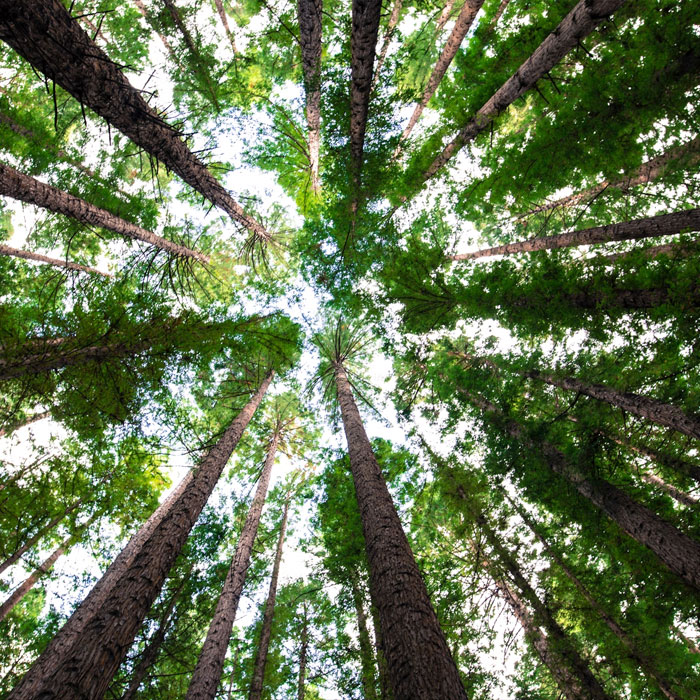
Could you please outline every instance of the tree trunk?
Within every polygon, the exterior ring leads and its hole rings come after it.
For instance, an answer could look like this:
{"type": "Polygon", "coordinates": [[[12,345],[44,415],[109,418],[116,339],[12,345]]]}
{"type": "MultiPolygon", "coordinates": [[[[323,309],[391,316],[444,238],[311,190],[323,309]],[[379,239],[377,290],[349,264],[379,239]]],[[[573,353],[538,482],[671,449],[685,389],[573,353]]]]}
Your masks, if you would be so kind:
{"type": "MultiPolygon", "coordinates": [[[[207,454],[183,491],[171,504],[129,562],[125,562],[119,578],[110,577],[105,593],[96,597],[99,605],[89,611],[91,615],[75,626],[80,632],[65,639],[65,646],[60,655],[53,650],[49,663],[50,672],[42,672],[39,665],[38,677],[28,674],[7,698],[14,700],[42,697],[46,700],[69,696],[78,700],[95,700],[102,698],[143,620],[160,590],[162,585],[238,442],[272,380],[272,373],[268,373],[255,394],[228,427],[219,441],[207,454]]],[[[52,651],[51,644],[41,658],[52,651]]]]}
{"type": "Polygon", "coordinates": [[[19,4],[14,0],[0,0],[0,38],[6,42],[36,69],[58,84],[80,102],[89,107],[148,153],[155,157],[203,196],[252,232],[260,235],[267,234],[263,226],[247,214],[189,149],[173,128],[167,125],[145,101],[120,70],[89,37],[59,0],[27,0],[19,4]]]}
{"type": "Polygon", "coordinates": [[[592,265],[598,263],[611,264],[640,255],[644,261],[649,260],[654,260],[662,256],[666,256],[673,259],[684,259],[692,256],[698,254],[699,246],[695,243],[690,244],[682,243],[669,243],[637,249],[634,248],[630,250],[602,256],[598,256],[589,260],[592,265]]]}
{"type": "Polygon", "coordinates": [[[370,93],[375,89],[381,70],[385,61],[394,32],[400,16],[403,0],[394,0],[390,17],[388,23],[381,50],[375,68],[371,86],[370,93]]]}
{"type": "MultiPolygon", "coordinates": [[[[26,426],[50,417],[52,412],[48,411],[44,411],[25,418],[21,421],[12,424],[4,428],[0,428],[0,437],[7,436],[13,433],[13,432],[26,426]]],[[[0,491],[4,487],[0,485],[0,491]]]]}
{"type": "Polygon", "coordinates": [[[448,21],[452,12],[455,2],[455,0],[448,0],[448,1],[442,10],[437,20],[434,34],[437,37],[444,27],[448,21]]]}
{"type": "Polygon", "coordinates": [[[223,27],[231,45],[234,56],[238,54],[235,40],[235,35],[231,32],[227,15],[222,0],[214,0],[217,11],[223,27]]]}
{"type": "MultiPolygon", "coordinates": [[[[172,46],[165,36],[160,31],[156,31],[157,34],[171,58],[176,65],[181,67],[181,64],[172,46]]],[[[134,3],[142,16],[151,27],[152,24],[149,18],[147,10],[142,0],[134,0],[134,3]]]]}
{"type": "Polygon", "coordinates": [[[697,499],[665,481],[657,475],[652,473],[643,473],[640,478],[647,483],[660,489],[683,506],[694,507],[698,505],[697,499]]]}
{"type": "Polygon", "coordinates": [[[249,510],[221,593],[200,654],[187,691],[186,700],[202,700],[214,698],[223,672],[224,663],[237,610],[250,562],[253,546],[259,525],[280,438],[278,425],[271,438],[262,472],[249,510]]]}
{"type": "Polygon", "coordinates": [[[423,174],[423,181],[427,181],[438,173],[445,164],[465,145],[486,129],[498,115],[545,76],[568,52],[580,44],[581,40],[621,6],[625,0],[581,0],[557,27],[522,65],[480,109],[475,116],[442,151],[423,174]]]}
{"type": "Polygon", "coordinates": [[[320,192],[319,168],[320,150],[320,116],[321,82],[322,26],[322,18],[323,4],[322,0],[297,0],[297,9],[302,57],[304,84],[306,99],[306,114],[308,133],[309,155],[312,188],[315,195],[320,192]]]}
{"type": "Polygon", "coordinates": [[[466,698],[455,663],[450,653],[400,521],[365,430],[344,368],[338,363],[335,368],[336,385],[348,447],[351,468],[362,524],[370,575],[370,592],[373,605],[377,608],[386,649],[386,658],[394,696],[403,700],[437,700],[466,698]]]}
{"type": "Polygon", "coordinates": [[[367,626],[367,621],[358,580],[355,573],[351,581],[353,602],[355,607],[357,619],[361,666],[361,676],[364,700],[377,700],[374,664],[374,656],[367,626]]]}
{"type": "Polygon", "coordinates": [[[376,607],[372,605],[372,614],[375,637],[375,644],[379,683],[379,693],[381,700],[392,700],[392,696],[389,681],[384,645],[378,613],[376,607]]]}
{"type": "Polygon", "coordinates": [[[614,224],[575,231],[497,246],[468,253],[448,256],[450,260],[465,260],[502,255],[595,244],[626,240],[635,240],[677,234],[685,230],[700,230],[700,209],[691,209],[683,211],[614,224]]]}
{"type": "Polygon", "coordinates": [[[641,165],[628,176],[612,182],[606,180],[580,192],[536,207],[517,218],[522,220],[538,213],[558,208],[573,206],[583,201],[595,199],[599,195],[609,189],[613,189],[625,192],[634,187],[651,182],[659,177],[675,162],[688,156],[686,166],[696,165],[700,160],[700,137],[689,142],[673,148],[645,162],[641,165]]]}
{"type": "Polygon", "coordinates": [[[299,658],[299,671],[297,687],[297,700],[304,700],[305,696],[305,683],[308,648],[308,616],[307,612],[306,601],[304,601],[304,620],[301,633],[301,642],[299,658]]]}
{"type": "MultiPolygon", "coordinates": [[[[190,258],[206,264],[209,260],[208,256],[169,241],[88,202],[17,171],[6,164],[0,163],[0,194],[67,216],[85,225],[107,229],[125,237],[141,241],[165,251],[176,257],[190,258]]],[[[91,272],[97,272],[90,268],[72,263],[66,263],[18,251],[14,253],[0,249],[3,254],[13,254],[75,269],[91,272]]]]}
{"type": "Polygon", "coordinates": [[[65,260],[53,258],[37,253],[14,248],[4,244],[0,244],[0,255],[5,255],[47,264],[66,269],[71,271],[82,272],[103,276],[109,278],[113,278],[112,274],[101,271],[91,267],[65,260]]]}
{"type": "Polygon", "coordinates": [[[462,42],[466,36],[478,12],[483,4],[483,0],[465,0],[458,16],[454,27],[434,67],[422,96],[401,136],[393,157],[397,157],[401,149],[402,144],[408,138],[428,103],[438,89],[441,81],[454,58],[462,42]]]}
{"type": "Polygon", "coordinates": [[[700,649],[695,642],[687,637],[677,626],[673,625],[672,624],[671,629],[676,636],[685,644],[690,652],[696,654],[700,654],[700,649]]]}
{"type": "Polygon", "coordinates": [[[493,17],[490,23],[487,31],[490,33],[494,30],[497,24],[504,12],[510,0],[502,0],[493,17]]]}
{"type": "Polygon", "coordinates": [[[264,611],[261,634],[255,662],[249,696],[249,700],[262,700],[263,685],[268,652],[272,629],[279,573],[287,522],[290,501],[289,497],[285,503],[270,584],[269,591],[264,611]]]}

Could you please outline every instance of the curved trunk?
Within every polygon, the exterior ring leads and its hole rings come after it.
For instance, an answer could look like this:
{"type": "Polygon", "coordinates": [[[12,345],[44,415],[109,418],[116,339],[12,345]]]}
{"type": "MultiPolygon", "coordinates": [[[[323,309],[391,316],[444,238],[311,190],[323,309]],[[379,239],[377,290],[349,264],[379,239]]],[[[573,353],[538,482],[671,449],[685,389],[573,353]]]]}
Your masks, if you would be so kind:
{"type": "Polygon", "coordinates": [[[238,54],[235,40],[235,35],[231,32],[227,15],[222,0],[214,0],[218,15],[231,45],[234,56],[238,54]]]}
{"type": "Polygon", "coordinates": [[[352,596],[357,618],[358,636],[360,650],[362,687],[364,700],[377,700],[377,696],[375,682],[374,659],[367,624],[367,620],[362,599],[362,596],[356,576],[354,576],[351,584],[352,590],[352,596]]]}
{"type": "Polygon", "coordinates": [[[457,669],[446,642],[392,500],[362,423],[345,370],[339,363],[335,369],[336,386],[348,447],[351,468],[362,524],[370,575],[370,592],[373,605],[377,608],[386,649],[386,658],[394,696],[403,700],[457,700],[466,698],[457,669]]]}
{"type": "MultiPolygon", "coordinates": [[[[30,416],[19,422],[14,423],[5,428],[0,428],[0,437],[8,436],[17,430],[34,423],[50,417],[52,413],[49,411],[44,411],[30,416]]],[[[4,487],[0,484],[0,491],[4,487]]]]}
{"type": "Polygon", "coordinates": [[[94,268],[65,260],[53,258],[37,253],[14,248],[0,243],[0,255],[4,255],[47,264],[66,269],[71,271],[82,272],[103,276],[109,278],[114,277],[109,273],[103,272],[94,268]]]}
{"type": "Polygon", "coordinates": [[[683,211],[614,224],[578,230],[556,235],[535,238],[510,244],[501,245],[468,253],[448,256],[450,260],[466,260],[499,255],[507,255],[553,249],[627,240],[635,240],[677,234],[683,231],[700,229],[700,209],[692,209],[683,211]]]}
{"type": "MultiPolygon", "coordinates": [[[[88,202],[19,172],[4,163],[0,163],[0,194],[47,210],[67,216],[85,225],[107,229],[125,237],[141,241],[165,251],[177,257],[191,258],[206,264],[210,259],[206,255],[176,244],[148,231],[88,202]]],[[[64,263],[67,268],[92,272],[96,271],[74,263],[64,263]]],[[[45,257],[42,261],[54,264],[64,264],[45,257]]],[[[23,254],[27,258],[33,254],[23,254]]]]}
{"type": "Polygon", "coordinates": [[[271,636],[280,566],[287,523],[289,504],[289,499],[285,503],[270,584],[269,591],[264,611],[261,634],[252,677],[249,700],[262,700],[264,677],[267,658],[271,636]]]}
{"type": "Polygon", "coordinates": [[[263,469],[250,507],[221,593],[201,651],[186,694],[186,700],[202,700],[214,698],[223,672],[224,663],[237,610],[250,562],[253,547],[265,501],[279,441],[279,430],[275,430],[268,448],[263,469]]]}
{"type": "Polygon", "coordinates": [[[381,50],[374,71],[370,92],[375,89],[381,70],[385,61],[394,32],[400,16],[403,0],[394,0],[390,17],[388,23],[381,50]]]}
{"type": "Polygon", "coordinates": [[[60,0],[27,0],[19,4],[14,0],[0,0],[0,37],[29,62],[35,69],[54,81],[80,102],[87,106],[128,137],[141,148],[160,161],[203,196],[252,232],[258,234],[267,234],[262,225],[247,214],[191,151],[173,128],[166,124],[129,82],[117,65],[110,60],[71,16],[60,0]]]}
{"type": "Polygon", "coordinates": [[[41,697],[47,699],[70,696],[84,700],[96,700],[103,697],[113,676],[127,652],[139,627],[158,594],[190,531],[206,503],[231,455],[272,380],[272,372],[263,381],[256,393],[229,426],[219,441],[206,455],[185,488],[173,502],[129,561],[124,561],[119,577],[111,576],[105,591],[93,599],[88,618],[75,625],[60,654],[50,645],[36,664],[37,674],[30,672],[7,698],[14,700],[41,697]],[[45,663],[51,670],[43,672],[39,662],[48,654],[51,659],[45,663]]]}
{"type": "Polygon", "coordinates": [[[465,145],[486,129],[498,115],[545,76],[567,53],[578,45],[580,41],[623,4],[625,0],[581,0],[556,28],[521,66],[478,111],[471,120],[443,150],[434,160],[423,175],[423,181],[430,179],[465,145]]]}

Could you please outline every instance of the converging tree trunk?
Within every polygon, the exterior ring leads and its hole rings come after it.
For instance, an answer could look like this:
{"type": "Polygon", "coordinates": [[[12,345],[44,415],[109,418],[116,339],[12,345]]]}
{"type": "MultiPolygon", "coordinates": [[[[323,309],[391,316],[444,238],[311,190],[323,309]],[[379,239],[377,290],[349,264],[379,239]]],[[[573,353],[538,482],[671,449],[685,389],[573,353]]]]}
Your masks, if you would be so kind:
{"type": "Polygon", "coordinates": [[[187,691],[186,700],[209,700],[215,697],[223,671],[224,663],[237,610],[250,562],[252,551],[268,489],[272,469],[274,464],[280,437],[279,424],[273,432],[267,451],[264,466],[250,507],[221,593],[200,654],[187,691]]]}
{"type": "Polygon", "coordinates": [[[114,277],[109,273],[103,272],[94,268],[65,260],[54,258],[37,253],[14,248],[4,244],[0,244],[0,255],[4,255],[46,264],[72,271],[80,272],[84,272],[109,278],[114,277]]]}
{"type": "MultiPolygon", "coordinates": [[[[49,411],[43,411],[45,412],[40,412],[33,415],[29,416],[22,420],[11,424],[6,427],[0,428],[0,437],[8,436],[17,430],[50,417],[52,413],[49,411]]],[[[3,487],[0,484],[0,491],[3,487]]]]}
{"type": "Polygon", "coordinates": [[[303,606],[304,616],[300,639],[299,665],[299,669],[297,687],[297,700],[304,700],[305,696],[305,686],[307,659],[309,642],[308,621],[308,613],[306,601],[304,601],[303,606]]]}
{"type": "Polygon", "coordinates": [[[171,170],[207,199],[252,232],[261,235],[267,233],[262,225],[244,212],[241,206],[233,199],[187,146],[174,129],[165,123],[156,111],[149,106],[120,70],[89,37],[59,0],[27,0],[19,4],[13,0],[0,0],[0,37],[22,56],[37,70],[58,84],[82,104],[86,105],[171,170]]]}
{"type": "Polygon", "coordinates": [[[335,381],[348,447],[351,468],[362,524],[370,576],[370,591],[372,603],[377,608],[386,649],[386,658],[394,696],[403,700],[423,700],[466,699],[457,668],[451,655],[387,487],[363,425],[345,370],[341,364],[335,363],[335,381]]]}
{"type": "Polygon", "coordinates": [[[682,505],[690,507],[694,507],[698,505],[698,499],[686,493],[673,485],[668,483],[656,474],[652,473],[643,473],[640,478],[647,483],[661,490],[682,505]]]}
{"type": "Polygon", "coordinates": [[[107,583],[92,599],[88,595],[88,615],[79,615],[80,607],[66,625],[77,615],[78,619],[60,645],[50,645],[25,677],[7,697],[13,700],[41,697],[47,700],[68,696],[88,700],[102,698],[143,620],[160,590],[191,529],[208,499],[239,440],[272,381],[271,371],[265,378],[252,398],[228,427],[216,445],[212,447],[180,494],[157,519],[146,537],[133,537],[133,556],[127,556],[120,562],[119,575],[106,573],[107,583]]]}
{"type": "Polygon", "coordinates": [[[391,13],[387,25],[381,50],[374,69],[374,73],[370,90],[371,93],[375,88],[388,52],[389,47],[395,31],[401,12],[403,0],[394,0],[391,13]]]}
{"type": "Polygon", "coordinates": [[[235,41],[235,36],[232,32],[229,25],[228,18],[223,2],[223,0],[214,0],[218,15],[223,26],[227,37],[228,37],[234,56],[238,53],[235,41]]]}
{"type": "Polygon", "coordinates": [[[377,700],[376,684],[374,664],[374,657],[367,624],[367,619],[362,598],[362,594],[356,574],[354,574],[351,583],[353,603],[355,608],[358,630],[358,638],[360,650],[361,670],[361,675],[363,694],[364,700],[377,700]]]}

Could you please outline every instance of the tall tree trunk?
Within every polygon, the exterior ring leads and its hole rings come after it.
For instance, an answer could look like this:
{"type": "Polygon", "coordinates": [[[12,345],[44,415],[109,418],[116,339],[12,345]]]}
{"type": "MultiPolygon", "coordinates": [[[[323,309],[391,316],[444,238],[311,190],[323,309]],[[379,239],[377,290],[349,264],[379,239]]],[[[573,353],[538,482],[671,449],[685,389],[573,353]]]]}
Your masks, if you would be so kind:
{"type": "Polygon", "coordinates": [[[222,0],[214,0],[215,4],[220,20],[231,45],[234,56],[238,53],[235,41],[235,37],[230,28],[225,8],[222,0]]]}
{"type": "MultiPolygon", "coordinates": [[[[172,242],[148,231],[88,202],[19,172],[4,163],[0,163],[0,194],[67,216],[83,224],[106,229],[128,238],[141,241],[165,251],[177,257],[190,258],[206,264],[209,260],[208,256],[172,242]]],[[[92,269],[72,263],[57,263],[49,258],[43,258],[43,262],[50,262],[94,273],[92,269]]],[[[29,257],[33,254],[23,253],[22,257],[29,257]]],[[[6,255],[11,253],[0,250],[6,255]]]]}
{"type": "Polygon", "coordinates": [[[588,590],[553,547],[541,533],[539,528],[519,504],[515,503],[503,490],[505,496],[537,539],[543,546],[548,555],[553,559],[581,594],[590,606],[598,615],[626,649],[629,656],[642,670],[646,676],[655,682],[663,694],[670,700],[681,700],[680,696],[676,695],[669,682],[658,673],[653,662],[638,646],[635,642],[622,628],[619,624],[605,609],[588,590]]]}
{"type": "Polygon", "coordinates": [[[547,74],[567,53],[578,45],[594,29],[621,6],[625,0],[581,0],[556,28],[521,66],[478,111],[478,112],[434,160],[423,175],[423,181],[427,181],[438,173],[442,168],[459,150],[487,128],[497,116],[547,74]]]}
{"type": "Polygon", "coordinates": [[[300,39],[305,93],[306,97],[306,114],[308,133],[309,155],[312,189],[316,195],[320,192],[319,168],[320,150],[320,111],[321,87],[322,22],[323,0],[297,0],[297,11],[300,34],[300,39]]]}
{"type": "Polygon", "coordinates": [[[457,53],[460,46],[467,34],[484,0],[465,0],[458,16],[454,27],[434,67],[422,96],[401,136],[393,157],[397,158],[403,143],[409,136],[419,119],[428,103],[437,90],[446,72],[457,53]]]}
{"type": "Polygon", "coordinates": [[[14,248],[4,244],[0,244],[0,255],[4,255],[47,264],[73,271],[80,272],[85,272],[110,278],[114,275],[84,265],[61,259],[54,258],[37,253],[14,248]]]}
{"type": "Polygon", "coordinates": [[[373,604],[372,609],[372,615],[375,637],[375,644],[379,683],[379,693],[381,700],[392,700],[392,695],[389,682],[384,643],[381,630],[378,613],[376,608],[373,604]]]}
{"type": "Polygon", "coordinates": [[[681,243],[676,242],[672,243],[644,247],[639,249],[635,248],[625,251],[591,258],[588,262],[593,265],[601,263],[610,264],[620,261],[628,260],[634,257],[641,256],[643,261],[654,260],[662,256],[666,256],[675,259],[685,259],[697,254],[700,247],[697,243],[681,243]]]}
{"type": "Polygon", "coordinates": [[[361,675],[363,694],[364,700],[377,700],[374,663],[374,656],[370,639],[361,591],[359,585],[359,581],[356,574],[353,574],[351,582],[353,603],[355,608],[357,621],[360,652],[361,668],[361,675]]]}
{"type": "Polygon", "coordinates": [[[260,235],[267,234],[263,226],[247,214],[191,151],[173,128],[166,124],[133,87],[116,64],[111,61],[71,16],[60,0],[26,0],[20,4],[13,0],[0,0],[0,37],[39,71],[58,84],[80,102],[90,108],[147,152],[156,158],[212,203],[224,211],[252,232],[260,235]]]}
{"type": "Polygon", "coordinates": [[[665,481],[657,475],[652,473],[642,473],[640,479],[651,485],[657,487],[679,503],[685,506],[694,507],[698,505],[698,499],[688,494],[665,481]]]}
{"type": "Polygon", "coordinates": [[[381,50],[375,67],[370,90],[370,94],[375,88],[382,68],[385,61],[392,38],[400,16],[403,0],[394,0],[391,13],[387,25],[381,50]]]}
{"type": "Polygon", "coordinates": [[[446,642],[392,500],[366,433],[344,368],[338,363],[335,368],[335,379],[348,447],[351,468],[362,524],[370,575],[370,591],[372,603],[377,608],[386,649],[387,663],[394,696],[403,700],[457,700],[466,698],[457,669],[446,642]]]}
{"type": "Polygon", "coordinates": [[[696,654],[700,654],[700,649],[696,643],[692,640],[687,637],[677,626],[673,625],[672,624],[671,629],[676,636],[685,644],[690,652],[696,654]]]}
{"type": "Polygon", "coordinates": [[[297,686],[297,700],[304,700],[305,696],[305,686],[308,646],[308,612],[305,600],[303,604],[304,614],[304,618],[301,633],[301,643],[299,657],[299,670],[297,686]]]}
{"type": "Polygon", "coordinates": [[[280,425],[274,431],[269,444],[263,469],[250,507],[221,593],[200,654],[187,691],[186,700],[202,700],[215,698],[223,671],[224,663],[237,610],[250,562],[253,546],[259,525],[280,438],[280,425]]]}
{"type": "Polygon", "coordinates": [[[511,0],[502,0],[497,9],[496,12],[490,22],[487,32],[490,34],[494,30],[510,1],[511,0]]]}
{"type": "MultiPolygon", "coordinates": [[[[87,618],[75,625],[60,654],[54,649],[46,665],[51,670],[42,672],[41,664],[35,663],[37,674],[30,672],[7,698],[14,700],[42,697],[47,700],[68,696],[82,700],[95,700],[102,698],[143,620],[160,590],[162,585],[238,442],[270,384],[273,375],[269,373],[251,399],[229,426],[219,441],[207,454],[185,488],[171,504],[130,560],[125,562],[120,577],[110,576],[104,593],[95,597],[87,618]]],[[[40,660],[52,649],[51,644],[40,660]]]]}
{"type": "Polygon", "coordinates": [[[451,15],[455,2],[455,0],[449,0],[443,8],[437,20],[434,35],[437,37],[444,27],[448,21],[451,15]]]}
{"type": "MultiPolygon", "coordinates": [[[[52,412],[48,411],[45,411],[37,413],[22,420],[14,423],[6,427],[0,428],[0,437],[7,436],[13,433],[13,432],[26,426],[50,417],[52,412]]],[[[0,484],[0,491],[4,487],[0,484]]]]}
{"type": "Polygon", "coordinates": [[[256,656],[252,677],[249,700],[262,700],[263,685],[268,652],[271,636],[280,566],[282,555],[287,523],[290,498],[288,498],[285,503],[270,584],[268,595],[264,611],[261,634],[256,656]]]}
{"type": "Polygon", "coordinates": [[[505,417],[494,404],[481,397],[458,387],[458,391],[466,397],[468,401],[481,410],[508,434],[530,449],[541,455],[551,470],[567,479],[581,495],[602,511],[632,538],[652,551],[667,568],[695,589],[700,591],[700,544],[602,478],[588,479],[571,463],[561,451],[546,441],[533,442],[522,425],[505,417]]]}
{"type": "Polygon", "coordinates": [[[236,648],[233,661],[232,668],[229,680],[227,695],[227,700],[233,700],[233,691],[234,675],[237,668],[238,668],[240,655],[240,645],[236,643],[236,648]]]}
{"type": "Polygon", "coordinates": [[[663,175],[670,165],[679,160],[687,158],[685,164],[688,168],[700,162],[700,136],[687,143],[671,148],[667,151],[643,163],[628,176],[611,182],[606,180],[582,191],[536,207],[518,217],[518,220],[524,219],[536,214],[554,209],[572,206],[584,201],[593,199],[607,190],[612,189],[626,192],[631,188],[651,182],[663,175]]]}
{"type": "MultiPolygon", "coordinates": [[[[173,61],[176,65],[181,67],[180,61],[172,46],[166,37],[159,31],[155,30],[159,38],[173,61]]],[[[142,16],[151,27],[152,23],[149,17],[148,12],[142,0],[134,0],[134,3],[142,16]]]]}
{"type": "Polygon", "coordinates": [[[462,254],[447,256],[452,260],[465,260],[502,255],[578,246],[626,240],[635,240],[677,234],[685,230],[700,230],[700,209],[691,209],[683,211],[608,225],[578,230],[556,235],[535,238],[510,244],[498,246],[462,254]]]}

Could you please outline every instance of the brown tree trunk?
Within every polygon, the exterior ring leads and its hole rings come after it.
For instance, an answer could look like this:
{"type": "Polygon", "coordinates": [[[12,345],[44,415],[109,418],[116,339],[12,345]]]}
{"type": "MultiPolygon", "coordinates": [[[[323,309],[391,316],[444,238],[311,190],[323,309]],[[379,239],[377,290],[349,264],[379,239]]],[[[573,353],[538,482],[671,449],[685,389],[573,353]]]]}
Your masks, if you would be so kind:
{"type": "Polygon", "coordinates": [[[683,211],[614,224],[575,231],[497,246],[468,253],[448,256],[450,260],[466,260],[478,258],[529,252],[626,240],[635,240],[677,234],[683,231],[700,229],[700,209],[692,209],[683,211]]]}
{"type": "Polygon", "coordinates": [[[657,487],[679,503],[685,506],[694,507],[698,505],[699,500],[665,481],[657,475],[652,473],[642,473],[640,479],[651,485],[657,487]]]}
{"type": "MultiPolygon", "coordinates": [[[[94,226],[112,231],[125,237],[147,243],[178,257],[190,258],[208,264],[208,256],[167,240],[141,227],[126,221],[115,215],[68,193],[34,179],[17,171],[6,164],[0,163],[0,194],[67,216],[88,226],[94,226]]],[[[96,271],[74,263],[55,262],[50,258],[36,257],[18,250],[15,254],[23,253],[22,257],[37,259],[54,264],[62,264],[67,267],[90,272],[96,271]]],[[[6,255],[11,253],[0,250],[6,255]]]]}
{"type": "Polygon", "coordinates": [[[253,546],[259,525],[280,438],[278,425],[272,435],[262,472],[250,507],[221,593],[200,654],[187,691],[186,700],[197,700],[214,699],[223,671],[224,663],[237,610],[250,562],[253,546]]]}
{"type": "Polygon", "coordinates": [[[374,71],[370,92],[372,92],[375,88],[389,48],[397,24],[400,16],[403,0],[394,0],[391,13],[387,25],[387,27],[382,46],[374,71]]]}
{"type": "Polygon", "coordinates": [[[486,129],[498,115],[545,76],[568,52],[574,48],[595,28],[622,5],[625,0],[581,0],[556,28],[521,66],[478,111],[475,116],[442,151],[423,174],[423,180],[426,181],[436,175],[447,162],[465,145],[486,129]]]}
{"type": "MultiPolygon", "coordinates": [[[[157,34],[171,58],[176,65],[181,66],[181,64],[172,46],[165,36],[161,32],[157,31],[157,34]]],[[[142,0],[134,0],[134,3],[141,14],[148,24],[152,27],[152,24],[149,18],[147,10],[142,0]]]]}
{"type": "Polygon", "coordinates": [[[19,4],[14,0],[0,0],[0,37],[39,71],[58,84],[80,102],[86,105],[180,177],[198,192],[252,232],[258,234],[266,234],[264,227],[246,213],[190,150],[174,129],[166,124],[128,81],[117,65],[112,62],[70,15],[60,0],[27,0],[19,4]]]}
{"type": "Polygon", "coordinates": [[[109,273],[103,272],[94,268],[65,260],[53,258],[37,253],[14,248],[4,244],[0,244],[0,255],[5,255],[47,264],[66,269],[71,271],[82,272],[103,276],[109,278],[114,277],[109,273]]]}
{"type": "Polygon", "coordinates": [[[457,669],[446,642],[392,500],[362,423],[345,370],[339,363],[335,369],[336,386],[348,447],[351,468],[362,524],[370,575],[370,592],[373,605],[377,608],[386,649],[386,658],[394,696],[403,700],[457,700],[466,698],[457,669]]]}
{"type": "Polygon", "coordinates": [[[297,12],[300,31],[300,40],[306,101],[306,114],[308,133],[309,157],[312,188],[316,195],[320,192],[319,168],[320,150],[320,116],[321,82],[322,26],[322,18],[323,4],[322,0],[297,0],[297,12]]]}
{"type": "Polygon", "coordinates": [[[458,16],[454,27],[434,67],[422,96],[401,136],[393,157],[397,157],[401,149],[402,143],[408,138],[428,103],[438,89],[441,81],[454,58],[462,42],[466,36],[478,12],[483,4],[483,0],[465,0],[458,16]]]}
{"type": "Polygon", "coordinates": [[[264,611],[261,634],[256,656],[252,677],[249,700],[262,700],[263,685],[268,652],[272,629],[279,573],[287,522],[290,499],[285,502],[277,546],[268,595],[264,611]]]}
{"type": "Polygon", "coordinates": [[[673,259],[685,259],[698,253],[699,247],[696,243],[668,243],[639,249],[635,249],[607,255],[594,257],[589,260],[590,264],[596,264],[602,262],[605,264],[610,264],[632,258],[640,255],[644,261],[649,260],[654,260],[662,256],[666,256],[673,259]]]}
{"type": "Polygon", "coordinates": [[[448,21],[451,15],[455,2],[455,0],[449,0],[443,8],[436,22],[435,32],[434,33],[437,37],[448,21]]]}
{"type": "MultiPolygon", "coordinates": [[[[48,411],[44,411],[27,417],[21,421],[12,424],[6,427],[0,428],[0,437],[7,436],[13,433],[13,432],[26,426],[50,417],[52,412],[48,411]]],[[[0,491],[4,487],[0,484],[0,491]]]]}
{"type": "Polygon", "coordinates": [[[360,652],[361,668],[361,676],[364,700],[377,700],[374,664],[374,656],[370,639],[361,591],[359,587],[359,582],[355,573],[351,582],[353,602],[355,607],[357,621],[360,652]]]}
{"type": "Polygon", "coordinates": [[[297,688],[297,700],[304,700],[305,696],[305,683],[308,648],[308,616],[307,612],[306,601],[304,601],[304,620],[301,632],[301,642],[299,658],[299,670],[297,688]]]}
{"type": "Polygon", "coordinates": [[[673,148],[645,162],[641,165],[628,176],[612,182],[606,180],[580,192],[536,207],[518,217],[518,220],[524,219],[536,214],[554,209],[572,206],[584,201],[593,199],[608,189],[613,189],[625,192],[634,187],[651,182],[661,176],[674,162],[688,157],[685,163],[688,167],[697,164],[700,160],[700,137],[689,142],[673,148]]]}
{"type": "MultiPolygon", "coordinates": [[[[61,697],[95,700],[102,698],[128,649],[140,625],[158,594],[166,577],[217,482],[232,453],[272,380],[272,373],[268,373],[255,394],[228,427],[219,441],[207,454],[182,493],[174,500],[129,562],[118,579],[111,577],[105,593],[96,597],[99,604],[89,617],[76,626],[80,632],[66,639],[60,655],[54,652],[47,663],[51,672],[38,672],[35,677],[30,672],[7,698],[14,700],[42,697],[46,700],[61,697]]],[[[51,645],[40,659],[52,650],[51,645]]]]}
{"type": "Polygon", "coordinates": [[[235,35],[231,32],[227,15],[222,0],[214,0],[217,11],[223,27],[231,45],[234,56],[238,54],[235,40],[235,35]]]}
{"type": "Polygon", "coordinates": [[[488,33],[491,33],[495,28],[497,24],[504,12],[510,0],[502,0],[493,17],[490,22],[488,29],[488,33]]]}
{"type": "Polygon", "coordinates": [[[375,606],[372,606],[372,614],[375,637],[375,644],[379,683],[379,693],[381,700],[392,700],[392,695],[390,687],[384,645],[378,613],[375,606]]]}
{"type": "Polygon", "coordinates": [[[671,629],[676,636],[685,644],[690,652],[696,654],[700,654],[700,649],[696,643],[692,640],[687,637],[677,626],[673,625],[672,624],[671,629]]]}

